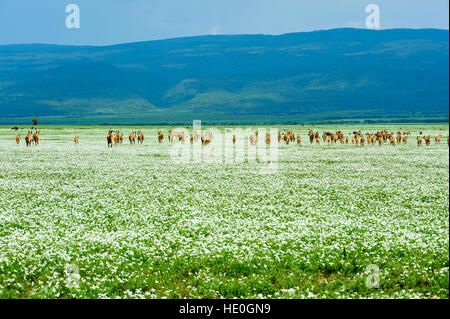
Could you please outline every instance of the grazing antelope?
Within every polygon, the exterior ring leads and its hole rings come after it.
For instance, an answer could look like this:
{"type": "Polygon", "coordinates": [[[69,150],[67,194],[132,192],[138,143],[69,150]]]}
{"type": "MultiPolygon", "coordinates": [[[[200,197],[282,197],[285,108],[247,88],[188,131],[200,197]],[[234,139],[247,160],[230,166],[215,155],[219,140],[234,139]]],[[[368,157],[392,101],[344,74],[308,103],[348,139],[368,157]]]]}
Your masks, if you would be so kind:
{"type": "Polygon", "coordinates": [[[286,145],[288,145],[290,143],[290,139],[288,134],[284,134],[283,137],[283,139],[286,145]]]}
{"type": "Polygon", "coordinates": [[[113,132],[114,131],[110,130],[109,131],[106,138],[107,139],[107,143],[108,147],[111,147],[112,149],[114,137],[113,135],[113,132]]]}
{"type": "Polygon", "coordinates": [[[129,136],[130,145],[135,144],[136,134],[136,132],[132,132],[129,136]]]}
{"type": "Polygon", "coordinates": [[[435,138],[435,142],[436,144],[440,144],[441,140],[441,136],[436,136],[435,138]]]}
{"type": "Polygon", "coordinates": [[[426,146],[429,146],[431,142],[431,136],[427,136],[422,138],[425,140],[426,146]]]}
{"type": "Polygon", "coordinates": [[[16,144],[19,144],[20,142],[20,135],[16,135],[15,141],[16,139],[16,144]]]}
{"type": "Polygon", "coordinates": [[[78,144],[79,140],[79,137],[77,136],[75,136],[74,141],[75,144],[78,144]]]}
{"type": "Polygon", "coordinates": [[[161,143],[163,142],[164,137],[163,132],[162,134],[159,130],[158,135],[158,142],[161,143]]]}
{"type": "Polygon", "coordinates": [[[365,142],[365,140],[364,136],[361,136],[360,139],[360,145],[363,146],[364,146],[365,142]]]}
{"type": "Polygon", "coordinates": [[[417,146],[421,146],[422,144],[422,139],[419,135],[417,138],[417,146]]]}
{"type": "Polygon", "coordinates": [[[138,131],[137,135],[138,139],[138,143],[142,144],[144,140],[144,136],[142,132],[140,131],[138,131]]]}

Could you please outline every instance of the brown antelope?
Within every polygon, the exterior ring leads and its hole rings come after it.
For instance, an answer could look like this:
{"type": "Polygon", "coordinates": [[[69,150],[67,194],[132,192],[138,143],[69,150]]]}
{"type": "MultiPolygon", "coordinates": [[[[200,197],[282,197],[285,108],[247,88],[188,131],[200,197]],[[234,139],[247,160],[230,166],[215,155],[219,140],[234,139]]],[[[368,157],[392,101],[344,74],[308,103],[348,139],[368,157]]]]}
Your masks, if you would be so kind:
{"type": "Polygon", "coordinates": [[[140,144],[142,144],[144,140],[144,136],[142,132],[140,131],[138,131],[137,136],[139,145],[140,144]]]}
{"type": "MultiPolygon", "coordinates": [[[[301,145],[301,137],[299,134],[297,137],[297,145],[301,145]]],[[[320,138],[319,141],[320,143],[320,138]]]]}
{"type": "Polygon", "coordinates": [[[236,135],[233,135],[233,136],[232,140],[234,145],[236,142],[236,135]]]}
{"type": "Polygon", "coordinates": [[[128,137],[128,138],[130,141],[130,145],[135,144],[136,144],[136,132],[132,132],[128,137]]]}
{"type": "Polygon", "coordinates": [[[391,135],[389,139],[390,141],[390,145],[395,146],[396,145],[396,141],[394,137],[391,135]]]}
{"type": "Polygon", "coordinates": [[[430,136],[423,137],[424,140],[426,144],[426,146],[429,146],[431,142],[431,136],[430,136]]]}
{"type": "Polygon", "coordinates": [[[384,139],[382,135],[381,134],[378,138],[378,142],[379,146],[383,146],[381,145],[384,143],[384,139]]]}
{"type": "Polygon", "coordinates": [[[310,144],[311,144],[313,143],[315,138],[315,134],[311,131],[313,130],[309,130],[309,131],[308,135],[310,140],[310,144]]]}
{"type": "Polygon", "coordinates": [[[408,138],[409,137],[405,136],[402,138],[403,144],[404,145],[406,145],[408,140],[408,138]]]}
{"type": "Polygon", "coordinates": [[[209,133],[205,133],[207,134],[204,134],[201,138],[202,145],[206,145],[210,143],[212,140],[212,135],[209,133]]]}
{"type": "Polygon", "coordinates": [[[171,130],[169,130],[168,133],[169,142],[173,142],[173,134],[171,130]]]}
{"type": "Polygon", "coordinates": [[[251,134],[249,137],[250,145],[254,146],[255,145],[256,145],[258,138],[258,132],[254,133],[256,134],[251,134]]]}
{"type": "Polygon", "coordinates": [[[266,134],[265,141],[266,144],[270,144],[271,142],[271,138],[270,134],[266,134]]]}
{"type": "Polygon", "coordinates": [[[441,142],[441,136],[436,136],[435,138],[435,142],[436,144],[440,144],[441,142]]]}
{"type": "Polygon", "coordinates": [[[163,132],[162,134],[159,130],[158,135],[158,142],[161,143],[163,142],[164,137],[163,132]]]}
{"type": "Polygon", "coordinates": [[[348,144],[349,142],[349,137],[346,137],[345,139],[345,143],[348,144]]]}
{"type": "Polygon", "coordinates": [[[281,132],[278,132],[278,137],[277,135],[278,143],[280,143],[282,137],[281,132]]]}
{"type": "Polygon", "coordinates": [[[320,140],[321,141],[319,136],[317,136],[315,137],[316,143],[316,144],[320,144],[320,140]]]}
{"type": "Polygon", "coordinates": [[[16,139],[16,144],[19,144],[20,142],[20,135],[16,135],[15,141],[16,139]]]}
{"type": "Polygon", "coordinates": [[[397,135],[397,144],[400,144],[402,140],[402,136],[401,132],[398,132],[397,135]]]}
{"type": "Polygon", "coordinates": [[[35,146],[37,146],[39,143],[39,132],[41,131],[35,131],[35,133],[33,135],[33,141],[35,146]]]}
{"type": "Polygon", "coordinates": [[[419,135],[417,138],[417,146],[421,146],[422,144],[422,139],[419,135]]]}
{"type": "Polygon", "coordinates": [[[112,149],[114,137],[113,135],[113,132],[114,131],[110,130],[109,131],[106,138],[107,139],[107,143],[108,147],[111,147],[112,149]]]}
{"type": "Polygon", "coordinates": [[[363,146],[364,146],[365,142],[365,140],[364,136],[361,136],[360,139],[360,145],[363,146]]]}
{"type": "Polygon", "coordinates": [[[33,138],[31,132],[32,131],[28,131],[28,133],[25,137],[26,146],[29,147],[27,146],[31,146],[33,138]]]}
{"type": "Polygon", "coordinates": [[[283,137],[283,139],[286,145],[288,145],[290,143],[290,139],[288,134],[284,134],[283,137]]]}
{"type": "Polygon", "coordinates": [[[78,144],[79,140],[79,137],[77,136],[75,136],[74,141],[75,144],[78,144]]]}

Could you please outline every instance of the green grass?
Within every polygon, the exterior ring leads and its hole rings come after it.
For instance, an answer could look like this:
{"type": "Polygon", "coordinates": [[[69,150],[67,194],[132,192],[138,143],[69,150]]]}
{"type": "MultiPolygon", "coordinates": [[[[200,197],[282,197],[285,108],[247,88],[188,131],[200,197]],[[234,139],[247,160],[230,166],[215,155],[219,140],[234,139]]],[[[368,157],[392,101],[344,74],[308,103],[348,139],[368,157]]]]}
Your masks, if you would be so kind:
{"type": "MultiPolygon", "coordinates": [[[[108,127],[90,126],[42,126],[40,146],[26,148],[23,141],[26,129],[21,130],[22,142],[16,146],[14,139],[16,132],[0,126],[0,298],[360,298],[449,298],[449,151],[446,141],[449,125],[332,125],[311,127],[316,131],[332,130],[373,132],[380,129],[412,131],[407,146],[369,146],[309,144],[306,126],[282,126],[302,136],[303,145],[280,145],[278,170],[271,174],[259,174],[261,163],[184,163],[173,161],[170,156],[171,143],[159,144],[155,135],[160,129],[167,135],[168,127],[140,127],[145,136],[144,144],[131,146],[126,143],[107,149],[105,136],[108,127]],[[380,289],[368,289],[366,267],[373,264],[380,268],[380,289]],[[414,140],[419,133],[444,136],[442,144],[417,147],[414,140]],[[67,264],[74,264],[79,268],[80,278],[79,288],[67,286],[67,264]],[[80,136],[80,144],[73,145],[74,135],[80,136]]],[[[120,127],[125,136],[137,127],[120,127]]]]}

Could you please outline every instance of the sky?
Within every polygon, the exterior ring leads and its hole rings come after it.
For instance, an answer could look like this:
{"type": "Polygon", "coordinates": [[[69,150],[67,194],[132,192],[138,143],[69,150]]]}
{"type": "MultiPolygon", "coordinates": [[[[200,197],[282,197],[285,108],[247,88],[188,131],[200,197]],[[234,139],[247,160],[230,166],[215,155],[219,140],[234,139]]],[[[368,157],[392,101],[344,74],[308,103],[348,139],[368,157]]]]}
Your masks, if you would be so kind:
{"type": "Polygon", "coordinates": [[[448,0],[309,0],[0,0],[0,44],[35,43],[45,43],[79,45],[105,45],[188,36],[215,34],[278,34],[348,27],[366,28],[365,21],[368,15],[365,8],[370,4],[377,4],[380,9],[380,29],[403,28],[432,28],[449,29],[449,4],[448,0]],[[80,10],[80,28],[67,29],[66,22],[66,7],[70,4],[77,4],[80,10]]]}

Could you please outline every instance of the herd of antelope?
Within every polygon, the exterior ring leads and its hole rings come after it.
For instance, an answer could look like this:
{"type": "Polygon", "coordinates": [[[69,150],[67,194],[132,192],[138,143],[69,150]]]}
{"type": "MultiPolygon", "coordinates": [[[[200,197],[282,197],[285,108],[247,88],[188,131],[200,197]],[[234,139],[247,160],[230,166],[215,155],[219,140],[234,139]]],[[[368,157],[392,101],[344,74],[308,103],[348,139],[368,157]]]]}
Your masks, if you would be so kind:
{"type": "MultiPolygon", "coordinates": [[[[323,143],[332,144],[340,143],[343,144],[351,144],[360,146],[369,145],[381,145],[388,143],[393,146],[400,144],[406,145],[411,132],[401,132],[399,131],[395,134],[386,130],[363,134],[361,131],[354,131],[346,136],[342,131],[332,132],[327,131],[320,134],[309,129],[308,136],[310,144],[314,143],[319,144],[323,143]]],[[[286,145],[296,141],[297,145],[301,145],[302,139],[300,135],[296,135],[293,131],[278,132],[277,139],[280,144],[282,140],[286,145]]],[[[122,144],[124,138],[122,132],[109,129],[106,139],[108,147],[112,147],[117,144],[122,144]]],[[[189,134],[189,139],[192,144],[200,139],[202,145],[208,145],[212,140],[212,134],[208,132],[201,136],[196,132],[193,134],[189,134]]],[[[25,140],[26,146],[39,145],[39,136],[40,130],[34,129],[28,131],[25,140]]],[[[182,143],[186,142],[187,137],[184,132],[180,132],[169,130],[168,135],[169,142],[178,141],[182,143]]],[[[137,139],[138,144],[144,143],[144,134],[140,131],[132,131],[129,135],[129,141],[130,145],[135,144],[137,139]]],[[[431,135],[425,136],[420,132],[416,139],[417,146],[422,146],[422,142],[427,146],[431,144],[432,139],[431,135]]],[[[258,141],[258,131],[249,135],[249,141],[252,146],[256,145],[258,141]]],[[[158,130],[157,137],[159,143],[163,143],[164,139],[164,134],[158,130]]],[[[271,135],[267,133],[264,140],[267,145],[271,143],[271,135]]],[[[435,144],[441,144],[442,135],[434,137],[435,144]]],[[[21,135],[16,135],[16,143],[19,144],[21,139],[21,135]]],[[[74,140],[75,145],[79,143],[79,137],[75,135],[74,140]]],[[[232,135],[232,141],[234,145],[236,142],[236,135],[232,135]]],[[[447,135],[447,143],[449,146],[449,138],[447,135]]]]}
{"type": "MultiPolygon", "coordinates": [[[[25,137],[25,142],[27,147],[32,145],[37,146],[39,143],[39,136],[40,130],[35,129],[33,134],[33,130],[29,130],[28,129],[27,134],[25,137]]],[[[19,144],[21,139],[21,137],[19,134],[15,136],[16,144],[19,144]]]]}

